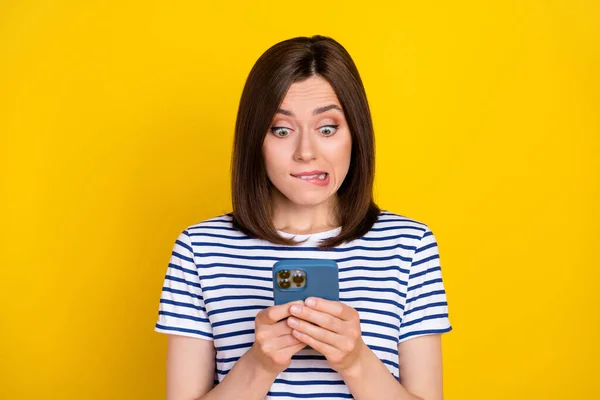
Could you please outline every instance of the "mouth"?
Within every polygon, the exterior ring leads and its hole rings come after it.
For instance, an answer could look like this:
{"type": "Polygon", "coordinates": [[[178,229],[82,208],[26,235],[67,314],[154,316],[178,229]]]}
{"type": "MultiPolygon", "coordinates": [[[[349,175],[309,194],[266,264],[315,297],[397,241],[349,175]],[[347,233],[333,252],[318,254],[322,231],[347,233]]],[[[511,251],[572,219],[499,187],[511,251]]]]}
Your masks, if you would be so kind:
{"type": "Polygon", "coordinates": [[[290,174],[295,178],[311,184],[324,187],[328,185],[330,180],[329,174],[325,172],[321,171],[310,171],[310,172],[298,174],[299,175],[290,174]]]}
{"type": "Polygon", "coordinates": [[[328,177],[328,173],[324,172],[320,173],[310,174],[300,174],[298,175],[290,174],[294,177],[304,180],[312,180],[317,179],[322,181],[326,179],[328,177]]]}

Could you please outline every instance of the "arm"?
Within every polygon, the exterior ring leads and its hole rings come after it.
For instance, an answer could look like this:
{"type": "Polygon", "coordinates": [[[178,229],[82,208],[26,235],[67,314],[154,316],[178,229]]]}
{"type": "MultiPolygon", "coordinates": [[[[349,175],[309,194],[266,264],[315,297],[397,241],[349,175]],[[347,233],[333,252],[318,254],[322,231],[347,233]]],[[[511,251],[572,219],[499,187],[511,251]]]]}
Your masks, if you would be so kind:
{"type": "Polygon", "coordinates": [[[222,382],[206,395],[198,400],[226,400],[243,398],[249,400],[264,400],[271,386],[279,373],[279,372],[262,368],[254,347],[252,347],[237,361],[232,369],[227,375],[222,382]]]}
{"type": "Polygon", "coordinates": [[[436,344],[436,338],[439,343],[439,334],[429,338],[415,338],[401,342],[398,346],[402,360],[402,367],[406,370],[401,376],[405,378],[402,384],[398,382],[376,355],[363,341],[361,335],[359,315],[354,309],[340,302],[334,302],[323,299],[308,298],[305,307],[299,306],[292,307],[292,314],[298,318],[288,318],[288,323],[294,328],[293,333],[296,338],[312,347],[324,355],[333,369],[340,374],[356,400],[437,400],[441,399],[441,380],[431,380],[442,373],[434,368],[441,368],[441,347],[436,344]],[[417,397],[417,393],[425,397],[417,397]]]}
{"type": "Polygon", "coordinates": [[[166,400],[198,399],[209,391],[213,386],[214,380],[215,358],[215,349],[212,341],[205,340],[191,337],[176,335],[168,335],[168,341],[166,371],[166,400]]]}
{"type": "Polygon", "coordinates": [[[441,335],[438,334],[417,337],[398,344],[399,355],[400,377],[400,381],[405,388],[411,392],[427,400],[443,400],[442,350],[441,335]]]}
{"type": "Polygon", "coordinates": [[[183,336],[169,335],[168,344],[167,367],[167,400],[210,400],[239,398],[242,392],[245,399],[252,400],[263,400],[277,375],[261,368],[257,368],[258,364],[251,349],[241,357],[223,381],[213,388],[215,364],[215,350],[212,342],[205,340],[183,336]]]}
{"type": "Polygon", "coordinates": [[[290,364],[292,356],[305,346],[291,335],[291,330],[282,319],[289,316],[289,305],[272,306],[259,312],[256,318],[256,339],[254,344],[234,365],[223,381],[213,388],[215,367],[215,349],[212,341],[182,336],[170,335],[167,362],[167,400],[227,400],[241,398],[249,400],[263,400],[277,376],[282,371],[290,364]]]}
{"type": "Polygon", "coordinates": [[[428,335],[408,340],[398,345],[400,365],[400,383],[391,375],[385,366],[369,348],[364,349],[363,355],[353,367],[340,373],[356,400],[370,399],[411,400],[443,400],[442,381],[441,340],[439,335],[428,335]]]}

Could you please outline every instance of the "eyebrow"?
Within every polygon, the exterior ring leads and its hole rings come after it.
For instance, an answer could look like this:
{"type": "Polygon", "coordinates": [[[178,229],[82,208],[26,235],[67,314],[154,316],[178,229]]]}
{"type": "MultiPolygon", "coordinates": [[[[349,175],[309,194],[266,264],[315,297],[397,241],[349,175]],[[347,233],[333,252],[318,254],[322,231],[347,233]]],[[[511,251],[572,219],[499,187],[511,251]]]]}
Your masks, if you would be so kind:
{"type": "MultiPolygon", "coordinates": [[[[343,110],[339,106],[335,104],[331,104],[331,105],[326,106],[315,109],[312,114],[317,115],[333,109],[340,110],[338,111],[343,112],[343,110]]],[[[278,113],[289,116],[294,117],[295,117],[295,114],[290,111],[283,109],[278,109],[277,112],[278,113]]]]}

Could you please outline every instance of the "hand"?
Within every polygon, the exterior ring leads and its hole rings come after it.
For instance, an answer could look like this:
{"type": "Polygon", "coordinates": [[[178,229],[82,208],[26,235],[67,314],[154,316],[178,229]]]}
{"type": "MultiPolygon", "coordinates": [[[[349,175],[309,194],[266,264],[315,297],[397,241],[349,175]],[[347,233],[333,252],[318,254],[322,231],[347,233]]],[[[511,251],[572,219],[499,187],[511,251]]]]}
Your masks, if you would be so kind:
{"type": "Polygon", "coordinates": [[[307,298],[304,305],[296,304],[290,310],[294,317],[288,318],[287,323],[289,327],[293,328],[293,336],[302,342],[310,346],[324,355],[333,369],[341,373],[355,366],[359,361],[361,356],[367,348],[362,339],[359,314],[355,309],[340,302],[326,300],[319,298],[307,298]]]}
{"type": "Polygon", "coordinates": [[[292,304],[302,304],[302,302],[296,302],[275,306],[273,306],[260,311],[255,318],[255,341],[250,351],[254,354],[260,365],[265,370],[274,374],[278,374],[287,368],[291,361],[291,357],[307,345],[292,336],[292,330],[283,319],[290,316],[290,308],[292,304]]]}

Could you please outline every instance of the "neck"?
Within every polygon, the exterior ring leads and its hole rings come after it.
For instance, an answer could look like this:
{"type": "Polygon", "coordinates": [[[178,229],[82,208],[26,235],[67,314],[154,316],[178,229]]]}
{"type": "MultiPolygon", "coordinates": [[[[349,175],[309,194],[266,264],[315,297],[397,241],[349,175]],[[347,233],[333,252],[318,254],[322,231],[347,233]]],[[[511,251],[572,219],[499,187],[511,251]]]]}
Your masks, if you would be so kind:
{"type": "Polygon", "coordinates": [[[334,212],[337,201],[337,196],[332,196],[326,201],[319,204],[306,206],[295,204],[280,193],[274,193],[272,200],[273,208],[273,222],[276,229],[280,231],[296,234],[311,234],[326,231],[337,228],[339,224],[334,212]]]}

